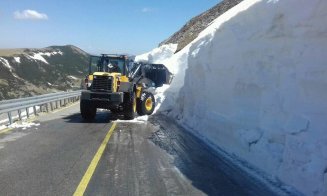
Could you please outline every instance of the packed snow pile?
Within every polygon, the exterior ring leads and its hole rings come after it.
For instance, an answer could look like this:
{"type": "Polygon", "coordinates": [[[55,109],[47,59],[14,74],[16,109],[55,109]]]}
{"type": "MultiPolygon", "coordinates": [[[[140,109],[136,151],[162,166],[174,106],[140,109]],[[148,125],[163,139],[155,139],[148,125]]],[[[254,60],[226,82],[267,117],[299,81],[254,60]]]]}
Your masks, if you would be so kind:
{"type": "Polygon", "coordinates": [[[184,83],[184,74],[187,67],[187,57],[189,49],[189,45],[176,54],[174,54],[177,48],[177,44],[167,44],[169,45],[164,45],[154,49],[147,53],[138,56],[134,59],[139,62],[161,63],[165,65],[168,69],[174,76],[174,78],[171,85],[164,85],[156,89],[154,94],[156,103],[156,107],[154,113],[158,111],[163,111],[170,110],[170,108],[174,103],[177,98],[180,89],[184,83]],[[166,104],[162,105],[165,100],[166,104]]]}
{"type": "Polygon", "coordinates": [[[173,55],[177,48],[177,44],[167,44],[169,45],[164,45],[158,48],[156,48],[149,52],[141,55],[136,56],[135,61],[140,62],[160,63],[161,63],[172,56],[174,56],[173,55]]]}
{"type": "Polygon", "coordinates": [[[164,111],[192,130],[197,134],[228,152],[237,156],[265,172],[274,178],[294,187],[306,195],[327,195],[327,90],[327,57],[325,53],[327,49],[327,26],[325,22],[327,14],[327,1],[321,0],[245,0],[219,17],[190,44],[180,52],[165,59],[158,54],[156,58],[165,63],[169,69],[174,70],[175,77],[170,87],[160,92],[158,96],[164,99],[159,110],[164,111]]]}

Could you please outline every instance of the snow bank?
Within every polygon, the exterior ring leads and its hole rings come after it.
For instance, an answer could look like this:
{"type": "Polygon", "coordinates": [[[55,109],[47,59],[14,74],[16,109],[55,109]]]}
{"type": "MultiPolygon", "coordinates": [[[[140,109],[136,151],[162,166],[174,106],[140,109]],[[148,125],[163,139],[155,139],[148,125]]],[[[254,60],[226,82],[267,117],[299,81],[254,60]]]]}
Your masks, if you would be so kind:
{"type": "Polygon", "coordinates": [[[177,44],[167,44],[169,45],[164,45],[158,48],[156,48],[149,52],[141,55],[136,56],[135,59],[136,62],[144,62],[157,63],[161,63],[167,59],[173,56],[177,48],[177,44]]]}
{"type": "Polygon", "coordinates": [[[323,0],[314,0],[310,1],[300,0],[246,0],[219,17],[188,46],[178,53],[167,58],[155,57],[154,61],[167,62],[168,67],[174,70],[175,77],[170,87],[160,91],[159,95],[164,99],[159,110],[167,112],[182,124],[226,151],[237,156],[277,179],[294,187],[306,195],[327,195],[327,90],[327,57],[325,53],[327,49],[327,26],[325,22],[327,14],[327,2],[323,0]]]}
{"type": "Polygon", "coordinates": [[[167,44],[169,45],[164,45],[154,49],[147,53],[138,56],[134,59],[139,62],[143,61],[153,63],[160,63],[165,65],[168,69],[174,76],[174,78],[171,85],[165,85],[156,89],[154,94],[156,102],[156,107],[154,112],[166,110],[171,110],[171,108],[174,104],[177,97],[180,89],[184,83],[184,74],[187,67],[187,57],[190,46],[187,46],[176,54],[174,54],[177,48],[177,44],[167,44]],[[165,100],[166,104],[162,105],[165,100]]]}

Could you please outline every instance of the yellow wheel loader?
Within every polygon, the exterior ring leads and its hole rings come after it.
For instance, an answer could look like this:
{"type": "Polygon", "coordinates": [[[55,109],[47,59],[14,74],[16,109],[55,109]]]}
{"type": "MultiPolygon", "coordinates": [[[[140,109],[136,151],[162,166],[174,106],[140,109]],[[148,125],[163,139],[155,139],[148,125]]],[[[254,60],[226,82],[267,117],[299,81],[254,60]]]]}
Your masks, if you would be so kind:
{"type": "Polygon", "coordinates": [[[90,56],[89,73],[85,80],[85,88],[82,92],[81,96],[80,107],[81,114],[84,119],[90,120],[95,119],[97,108],[109,109],[112,113],[123,114],[125,119],[133,119],[137,113],[139,115],[149,115],[153,113],[155,106],[155,98],[151,92],[155,88],[164,84],[169,84],[173,76],[164,65],[160,64],[135,63],[132,58],[125,55],[117,55],[103,54],[100,56],[90,56]]]}

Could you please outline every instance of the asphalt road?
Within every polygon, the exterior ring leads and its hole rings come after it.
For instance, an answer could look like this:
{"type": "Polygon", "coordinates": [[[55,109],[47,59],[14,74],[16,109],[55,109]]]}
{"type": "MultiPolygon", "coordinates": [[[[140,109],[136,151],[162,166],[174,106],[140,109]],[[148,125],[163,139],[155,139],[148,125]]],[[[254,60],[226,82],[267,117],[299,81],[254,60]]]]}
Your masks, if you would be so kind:
{"type": "Polygon", "coordinates": [[[243,173],[215,154],[200,141],[169,120],[162,116],[154,116],[147,122],[128,122],[114,121],[118,118],[107,112],[100,112],[94,122],[85,122],[80,118],[78,104],[62,111],[38,117],[39,126],[35,126],[25,129],[19,128],[0,135],[0,195],[72,195],[84,184],[83,195],[238,195],[275,195],[260,183],[243,173]]]}

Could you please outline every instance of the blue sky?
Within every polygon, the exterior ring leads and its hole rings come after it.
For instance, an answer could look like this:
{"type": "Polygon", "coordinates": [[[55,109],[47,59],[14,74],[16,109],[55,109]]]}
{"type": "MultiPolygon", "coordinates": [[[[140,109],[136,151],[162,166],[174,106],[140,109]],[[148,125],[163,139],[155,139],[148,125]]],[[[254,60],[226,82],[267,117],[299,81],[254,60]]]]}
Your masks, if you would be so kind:
{"type": "Polygon", "coordinates": [[[121,53],[140,54],[148,51],[156,47],[162,41],[167,38],[179,29],[190,19],[217,4],[221,0],[82,0],[57,0],[53,1],[35,0],[0,0],[0,48],[32,48],[44,47],[52,45],[59,45],[72,44],[92,53],[121,53]]]}

